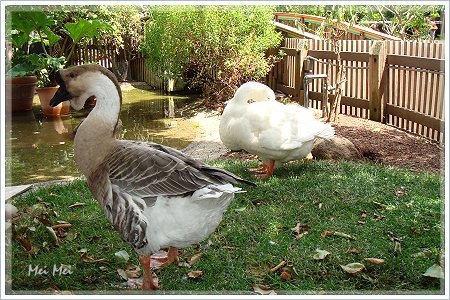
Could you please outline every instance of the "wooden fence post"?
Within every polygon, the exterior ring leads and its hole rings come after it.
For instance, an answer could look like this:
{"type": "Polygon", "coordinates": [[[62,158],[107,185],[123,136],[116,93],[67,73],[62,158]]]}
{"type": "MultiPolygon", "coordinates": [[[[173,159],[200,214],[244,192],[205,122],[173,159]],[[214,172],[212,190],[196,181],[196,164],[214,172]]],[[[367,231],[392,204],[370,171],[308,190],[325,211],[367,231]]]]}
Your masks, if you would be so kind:
{"type": "Polygon", "coordinates": [[[369,58],[368,68],[369,89],[369,118],[374,121],[380,122],[384,122],[384,112],[386,103],[384,97],[384,86],[385,82],[383,78],[385,74],[386,56],[386,46],[384,41],[375,41],[371,46],[369,53],[370,57],[369,58]]]}
{"type": "Polygon", "coordinates": [[[295,87],[294,87],[297,92],[297,99],[299,100],[299,104],[304,102],[304,92],[303,79],[305,74],[304,65],[303,65],[306,58],[308,54],[309,42],[309,40],[302,40],[300,41],[299,41],[296,48],[297,52],[297,55],[295,59],[296,62],[295,67],[295,87]]]}

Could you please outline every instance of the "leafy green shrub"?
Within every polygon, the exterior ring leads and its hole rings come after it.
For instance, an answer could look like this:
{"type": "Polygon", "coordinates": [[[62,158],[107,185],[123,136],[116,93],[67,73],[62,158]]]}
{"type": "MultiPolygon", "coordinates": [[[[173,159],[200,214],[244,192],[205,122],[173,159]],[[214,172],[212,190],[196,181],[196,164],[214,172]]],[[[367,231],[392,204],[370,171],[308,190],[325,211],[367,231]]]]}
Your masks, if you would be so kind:
{"type": "Polygon", "coordinates": [[[141,49],[146,56],[150,69],[163,79],[172,79],[179,78],[184,79],[189,89],[201,89],[209,106],[215,106],[224,100],[228,100],[238,86],[249,80],[257,80],[265,76],[277,57],[272,55],[266,55],[267,50],[277,47],[281,41],[281,34],[276,32],[270,21],[272,17],[272,7],[268,6],[151,6],[148,12],[149,18],[145,31],[145,40],[141,49]]]}

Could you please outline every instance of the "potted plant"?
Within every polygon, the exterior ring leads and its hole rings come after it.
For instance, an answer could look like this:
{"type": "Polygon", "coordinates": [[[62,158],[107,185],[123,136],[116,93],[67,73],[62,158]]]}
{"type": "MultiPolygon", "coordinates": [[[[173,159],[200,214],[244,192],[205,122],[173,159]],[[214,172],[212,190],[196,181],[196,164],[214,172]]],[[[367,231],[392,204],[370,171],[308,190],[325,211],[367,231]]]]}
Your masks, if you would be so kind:
{"type": "MultiPolygon", "coordinates": [[[[87,20],[81,17],[74,23],[62,21],[66,19],[64,11],[51,11],[48,7],[32,6],[24,8],[20,6],[9,6],[6,17],[12,22],[6,22],[7,26],[7,38],[12,46],[12,57],[10,67],[15,70],[8,73],[9,77],[16,77],[12,75],[17,73],[16,71],[23,70],[22,74],[36,75],[37,83],[39,87],[37,91],[40,95],[43,88],[51,87],[55,72],[67,63],[71,63],[76,55],[76,46],[98,36],[104,31],[109,31],[113,28],[107,24],[97,20],[87,20]],[[39,49],[34,55],[30,49],[30,45],[37,45],[39,49]],[[20,53],[21,63],[16,58],[20,53]],[[26,70],[21,67],[27,67],[26,70]],[[23,63],[24,65],[18,66],[23,63]]],[[[42,104],[44,114],[56,114],[47,110],[46,104],[42,104]]]]}
{"type": "Polygon", "coordinates": [[[11,22],[6,22],[7,26],[7,33],[6,37],[7,41],[6,74],[5,78],[6,84],[6,112],[13,112],[27,110],[31,110],[37,82],[37,78],[36,73],[39,69],[37,56],[30,53],[30,46],[35,40],[37,36],[43,37],[45,30],[51,24],[44,18],[42,18],[42,12],[32,12],[16,10],[7,11],[7,17],[11,22]]]}
{"type": "Polygon", "coordinates": [[[36,71],[37,81],[37,86],[36,91],[39,97],[40,102],[42,111],[44,115],[49,116],[53,116],[68,115],[70,110],[70,103],[66,101],[62,103],[55,107],[50,106],[49,103],[59,87],[56,82],[55,79],[56,72],[60,69],[63,68],[66,62],[65,57],[62,56],[58,58],[47,56],[49,55],[41,54],[34,57],[36,63],[35,64],[37,67],[36,71]]]}
{"type": "Polygon", "coordinates": [[[6,72],[5,81],[5,113],[11,113],[30,110],[32,110],[33,100],[37,83],[37,76],[35,76],[36,68],[31,62],[27,60],[27,56],[17,50],[15,53],[11,53],[9,57],[7,55],[7,69],[10,69],[6,72]]]}

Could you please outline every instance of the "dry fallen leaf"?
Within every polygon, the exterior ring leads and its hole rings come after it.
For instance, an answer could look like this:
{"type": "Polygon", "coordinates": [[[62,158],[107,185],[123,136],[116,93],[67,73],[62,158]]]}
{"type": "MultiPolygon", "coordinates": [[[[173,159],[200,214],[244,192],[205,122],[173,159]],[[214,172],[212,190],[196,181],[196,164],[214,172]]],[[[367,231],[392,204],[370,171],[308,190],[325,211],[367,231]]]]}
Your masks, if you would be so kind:
{"type": "Polygon", "coordinates": [[[181,260],[178,264],[179,267],[183,267],[190,268],[191,266],[188,262],[182,261],[181,260]]]}
{"type": "Polygon", "coordinates": [[[220,248],[232,251],[236,250],[236,247],[227,246],[223,246],[220,248]]]}
{"type": "Polygon", "coordinates": [[[424,250],[424,251],[416,253],[411,255],[413,257],[430,257],[432,256],[432,252],[429,250],[424,250]]]}
{"type": "Polygon", "coordinates": [[[60,241],[59,242],[59,238],[56,233],[52,227],[46,226],[46,228],[50,235],[53,241],[56,245],[59,245],[60,241]]]}
{"type": "Polygon", "coordinates": [[[312,203],[315,205],[317,205],[319,209],[321,209],[323,205],[323,204],[320,200],[316,200],[312,203]]]}
{"type": "Polygon", "coordinates": [[[384,259],[374,258],[365,258],[364,260],[369,263],[375,265],[381,264],[385,262],[385,260],[384,259]]]}
{"type": "Polygon", "coordinates": [[[445,279],[445,275],[444,274],[443,269],[440,265],[436,264],[434,264],[426,270],[426,272],[422,274],[423,276],[430,277],[434,278],[445,279]]]}
{"type": "Polygon", "coordinates": [[[277,294],[274,290],[267,286],[257,284],[253,284],[252,287],[255,293],[257,293],[261,295],[277,295],[277,294]]]}
{"type": "Polygon", "coordinates": [[[288,281],[292,279],[292,274],[291,276],[290,272],[286,271],[282,271],[280,275],[280,278],[283,280],[288,281]]]}
{"type": "Polygon", "coordinates": [[[119,257],[117,258],[124,260],[126,262],[128,261],[130,257],[128,253],[124,250],[121,250],[115,253],[115,257],[119,257]]]}
{"type": "Polygon", "coordinates": [[[352,254],[359,254],[360,252],[361,251],[355,248],[350,248],[352,249],[347,250],[347,253],[352,254]]]}
{"type": "Polygon", "coordinates": [[[124,270],[128,278],[139,278],[141,275],[142,274],[141,269],[139,266],[132,264],[130,264],[126,266],[124,270]]]}
{"type": "Polygon", "coordinates": [[[331,253],[325,250],[315,249],[316,253],[313,255],[313,259],[318,260],[322,260],[326,258],[326,257],[331,253]]]}
{"type": "Polygon", "coordinates": [[[397,240],[395,240],[394,243],[394,256],[396,256],[402,252],[402,250],[401,243],[397,240]]]}
{"type": "Polygon", "coordinates": [[[374,219],[377,220],[383,220],[387,218],[383,215],[379,215],[375,213],[374,214],[374,219]]]}
{"type": "Polygon", "coordinates": [[[66,236],[66,239],[65,240],[69,242],[73,241],[74,240],[78,237],[78,233],[76,233],[76,232],[72,230],[68,232],[66,236]]]}
{"type": "Polygon", "coordinates": [[[334,235],[334,231],[325,231],[321,233],[321,236],[324,237],[332,236],[334,235]]]}
{"type": "Polygon", "coordinates": [[[351,240],[355,240],[356,238],[348,234],[336,231],[325,231],[321,233],[322,238],[323,237],[334,236],[338,236],[346,238],[351,240]]]}
{"type": "Polygon", "coordinates": [[[365,269],[365,266],[363,264],[359,263],[349,263],[351,264],[344,265],[340,265],[341,267],[345,272],[353,275],[357,275],[358,274],[365,269]]]}
{"type": "Polygon", "coordinates": [[[309,231],[311,227],[310,226],[306,224],[302,225],[299,223],[297,223],[295,227],[290,229],[292,230],[295,237],[297,239],[301,238],[307,234],[308,234],[309,231]]]}
{"type": "Polygon", "coordinates": [[[65,222],[64,223],[60,223],[52,226],[50,227],[55,230],[58,229],[63,229],[68,228],[72,226],[72,224],[65,222]]]}
{"type": "Polygon", "coordinates": [[[399,197],[403,196],[407,194],[405,191],[403,186],[400,187],[400,188],[395,191],[395,195],[398,197],[399,197]]]}
{"type": "Polygon", "coordinates": [[[348,234],[336,231],[334,233],[335,236],[338,236],[346,238],[351,240],[355,240],[356,238],[348,234]]]}
{"type": "Polygon", "coordinates": [[[192,266],[196,261],[200,259],[203,254],[202,253],[198,253],[194,255],[190,258],[189,263],[189,265],[192,266]]]}
{"type": "Polygon", "coordinates": [[[87,256],[87,252],[82,252],[82,255],[79,257],[83,260],[82,261],[89,263],[95,263],[105,261],[107,260],[103,258],[104,259],[96,259],[88,255],[87,256]]]}
{"type": "Polygon", "coordinates": [[[416,234],[420,232],[420,229],[416,227],[410,227],[410,232],[416,234]]]}
{"type": "Polygon", "coordinates": [[[286,265],[288,263],[285,261],[281,261],[277,266],[273,267],[270,271],[270,273],[274,273],[275,272],[286,265]]]}
{"type": "Polygon", "coordinates": [[[25,251],[30,252],[32,249],[33,248],[31,242],[27,240],[24,236],[19,235],[16,237],[17,239],[25,250],[25,251]]]}
{"type": "Polygon", "coordinates": [[[117,272],[122,279],[124,280],[128,280],[128,277],[125,271],[125,270],[119,268],[118,267],[117,272]]]}
{"type": "Polygon", "coordinates": [[[87,204],[85,203],[77,202],[73,204],[68,206],[68,208],[73,208],[81,206],[85,206],[87,204]]]}
{"type": "Polygon", "coordinates": [[[195,270],[197,271],[191,271],[187,274],[188,278],[193,279],[199,278],[199,277],[203,276],[203,271],[199,270],[195,270]]]}

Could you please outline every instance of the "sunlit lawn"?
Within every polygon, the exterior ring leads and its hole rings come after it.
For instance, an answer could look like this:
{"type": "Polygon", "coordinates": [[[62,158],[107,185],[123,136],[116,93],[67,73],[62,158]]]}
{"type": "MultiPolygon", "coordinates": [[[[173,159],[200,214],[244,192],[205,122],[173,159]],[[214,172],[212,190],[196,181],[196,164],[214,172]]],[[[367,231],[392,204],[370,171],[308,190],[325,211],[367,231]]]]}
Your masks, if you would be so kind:
{"type": "MultiPolygon", "coordinates": [[[[156,293],[194,294],[201,293],[237,293],[241,294],[262,293],[294,294],[315,293],[364,293],[379,294],[402,293],[443,294],[443,280],[423,275],[429,268],[442,263],[443,247],[444,214],[443,177],[437,174],[419,173],[367,164],[342,162],[314,161],[287,165],[276,170],[275,175],[267,180],[255,180],[257,187],[244,186],[247,192],[236,196],[217,231],[201,244],[181,251],[180,256],[183,263],[156,271],[161,287],[156,293]],[[199,259],[189,263],[193,257],[199,259]]],[[[23,197],[16,198],[13,203],[20,209],[20,215],[15,221],[16,233],[7,256],[13,262],[9,280],[13,293],[25,293],[30,290],[51,293],[58,290],[85,291],[128,292],[135,277],[139,276],[137,255],[119,236],[108,223],[101,209],[88,190],[85,182],[79,180],[67,185],[56,185],[36,190],[23,197]],[[116,253],[123,250],[131,257],[127,261],[116,253]]],[[[216,161],[212,163],[253,180],[245,168],[255,166],[257,162],[216,161]]]]}

